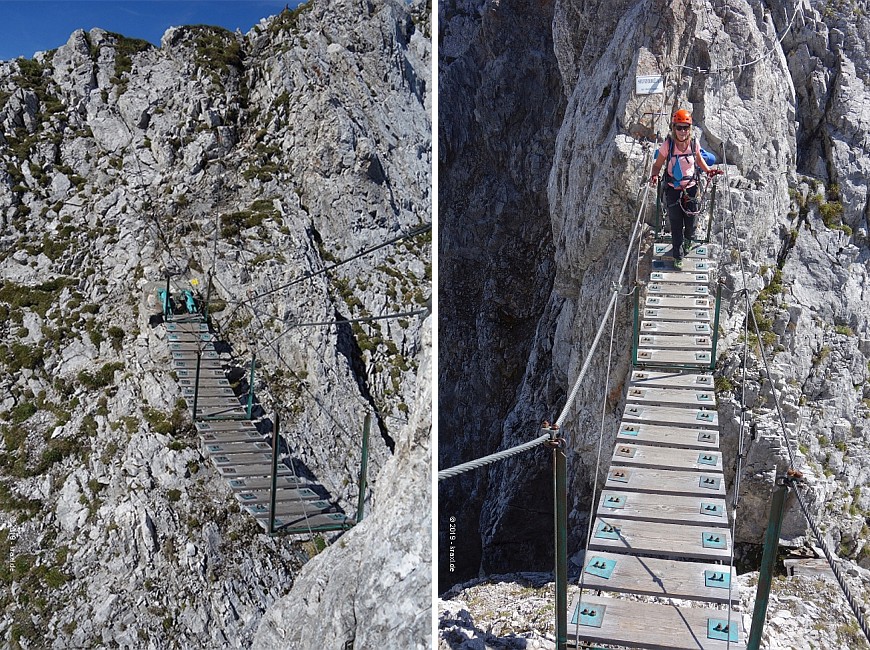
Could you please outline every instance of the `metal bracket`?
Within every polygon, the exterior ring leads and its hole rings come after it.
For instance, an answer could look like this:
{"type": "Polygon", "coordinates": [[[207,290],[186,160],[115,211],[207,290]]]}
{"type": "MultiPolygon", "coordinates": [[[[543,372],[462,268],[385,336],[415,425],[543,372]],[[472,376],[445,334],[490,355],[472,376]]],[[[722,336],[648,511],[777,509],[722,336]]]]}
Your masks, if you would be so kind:
{"type": "Polygon", "coordinates": [[[718,465],[718,455],[713,454],[700,453],[698,459],[698,464],[703,465],[709,465],[714,466],[718,465]]]}
{"type": "Polygon", "coordinates": [[[717,477],[701,476],[699,479],[699,487],[707,489],[718,490],[720,486],[721,479],[717,477]]]}
{"type": "Polygon", "coordinates": [[[642,350],[638,352],[638,358],[643,359],[650,359],[651,357],[651,353],[646,350],[642,350]]]}
{"type": "Polygon", "coordinates": [[[709,291],[707,287],[703,286],[700,286],[695,288],[695,293],[699,294],[700,295],[707,295],[709,291]]]}
{"type": "Polygon", "coordinates": [[[724,534],[706,531],[702,533],[702,548],[721,549],[726,549],[726,538],[724,534]]]}
{"type": "Polygon", "coordinates": [[[738,642],[738,634],[736,621],[732,620],[730,626],[727,620],[710,618],[709,617],[707,627],[707,638],[712,639],[738,642]]]}
{"type": "Polygon", "coordinates": [[[634,458],[637,451],[637,447],[623,446],[617,447],[614,455],[627,458],[634,458]]]}
{"type": "Polygon", "coordinates": [[[703,422],[712,423],[714,420],[714,415],[715,415],[713,411],[698,411],[696,414],[696,420],[703,421],[703,422]]]}
{"type": "Polygon", "coordinates": [[[696,273],[695,278],[696,281],[708,281],[709,277],[705,274],[696,273]]]}
{"type": "Polygon", "coordinates": [[[709,385],[712,384],[712,376],[708,375],[700,375],[696,377],[696,383],[701,384],[705,384],[709,385]]]}
{"type": "Polygon", "coordinates": [[[644,395],[644,390],[646,389],[638,388],[631,388],[629,391],[629,396],[634,397],[643,397],[644,395]]]}
{"type": "Polygon", "coordinates": [[[723,510],[721,505],[717,504],[709,503],[702,502],[700,508],[700,514],[705,515],[721,518],[723,514],[723,510]]]}
{"type": "Polygon", "coordinates": [[[705,345],[709,345],[710,341],[709,337],[705,336],[698,336],[696,337],[695,338],[695,344],[700,346],[705,345]]]}
{"type": "Polygon", "coordinates": [[[730,586],[730,572],[717,571],[711,570],[704,570],[705,586],[709,588],[721,588],[728,589],[730,586]]]}
{"type": "Polygon", "coordinates": [[[652,336],[646,335],[640,337],[640,342],[643,344],[649,344],[653,343],[654,339],[652,336]]]}
{"type": "Polygon", "coordinates": [[[594,537],[604,539],[618,540],[620,537],[620,528],[610,525],[603,521],[600,521],[597,527],[594,537]]]}
{"type": "Polygon", "coordinates": [[[708,402],[712,399],[709,393],[696,393],[696,400],[704,402],[708,402]]]}
{"type": "Polygon", "coordinates": [[[699,256],[704,257],[706,257],[707,253],[707,247],[702,245],[697,247],[694,252],[699,256]]]}
{"type": "Polygon", "coordinates": [[[650,278],[652,280],[663,280],[664,274],[663,276],[663,272],[655,271],[651,273],[650,278]]]}
{"type": "Polygon", "coordinates": [[[698,436],[698,442],[706,442],[715,443],[715,434],[707,432],[700,432],[698,436]]]}
{"type": "Polygon", "coordinates": [[[606,609],[606,605],[601,605],[593,606],[585,605],[581,602],[577,606],[572,616],[572,624],[590,627],[594,627],[598,628],[602,627],[604,614],[606,609]]]}
{"type": "Polygon", "coordinates": [[[647,297],[646,302],[648,304],[652,305],[656,305],[660,304],[661,300],[659,297],[653,297],[647,297]]]}
{"type": "Polygon", "coordinates": [[[616,560],[597,557],[592,557],[589,561],[585,569],[586,573],[607,579],[611,577],[616,565],[616,560]]]}
{"type": "Polygon", "coordinates": [[[703,271],[707,270],[708,266],[706,262],[696,262],[696,267],[695,267],[697,271],[703,271]]]}
{"type": "Polygon", "coordinates": [[[601,508],[621,509],[625,507],[627,500],[627,496],[619,494],[606,494],[606,493],[602,495],[601,508]]]}
{"type": "Polygon", "coordinates": [[[694,326],[696,332],[700,332],[707,333],[708,331],[709,326],[707,324],[703,323],[696,323],[694,326]]]}
{"type": "Polygon", "coordinates": [[[628,483],[631,475],[631,471],[627,470],[614,468],[610,470],[608,479],[615,482],[628,483]]]}
{"type": "Polygon", "coordinates": [[[664,253],[667,249],[668,248],[668,244],[654,244],[654,253],[659,255],[664,253]]]}
{"type": "Polygon", "coordinates": [[[620,430],[620,434],[623,435],[637,437],[639,433],[639,428],[634,425],[623,425],[620,430]]]}
{"type": "Polygon", "coordinates": [[[710,316],[709,315],[707,311],[702,311],[700,310],[695,312],[695,318],[700,319],[706,318],[710,316]]]}

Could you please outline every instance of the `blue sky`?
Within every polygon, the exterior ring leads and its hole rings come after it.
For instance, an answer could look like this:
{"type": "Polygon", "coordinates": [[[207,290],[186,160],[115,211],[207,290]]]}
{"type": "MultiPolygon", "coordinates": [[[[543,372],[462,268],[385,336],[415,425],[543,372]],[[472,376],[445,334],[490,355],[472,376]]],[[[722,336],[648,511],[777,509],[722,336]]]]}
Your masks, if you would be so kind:
{"type": "MultiPolygon", "coordinates": [[[[189,24],[204,24],[221,26],[233,31],[238,28],[245,33],[262,18],[279,13],[288,4],[287,0],[0,0],[0,61],[21,57],[30,58],[38,51],[54,49],[65,43],[73,31],[80,28],[87,30],[97,27],[133,38],[140,38],[159,46],[161,37],[168,27],[189,24]]],[[[299,4],[299,0],[289,0],[290,9],[299,4]]]]}

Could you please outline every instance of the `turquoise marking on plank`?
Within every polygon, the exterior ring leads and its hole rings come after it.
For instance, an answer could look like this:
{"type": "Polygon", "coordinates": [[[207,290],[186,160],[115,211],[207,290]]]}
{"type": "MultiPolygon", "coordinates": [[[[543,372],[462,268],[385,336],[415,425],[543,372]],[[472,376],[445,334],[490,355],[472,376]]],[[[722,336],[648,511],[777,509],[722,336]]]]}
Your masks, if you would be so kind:
{"type": "Polygon", "coordinates": [[[700,453],[698,460],[698,464],[705,465],[709,465],[716,466],[718,463],[718,457],[713,454],[708,454],[700,453]]]}
{"type": "Polygon", "coordinates": [[[660,243],[654,245],[655,250],[655,254],[660,254],[664,253],[667,249],[669,245],[660,243]]]}
{"type": "Polygon", "coordinates": [[[588,606],[579,602],[572,616],[572,624],[590,627],[600,628],[603,623],[603,619],[606,608],[604,605],[598,606],[588,606]]]}
{"type": "Polygon", "coordinates": [[[703,548],[718,549],[726,549],[726,538],[724,534],[706,531],[702,533],[702,544],[703,548]]]}
{"type": "Polygon", "coordinates": [[[699,486],[710,489],[718,489],[721,479],[717,477],[701,476],[699,479],[699,486]]]}
{"type": "Polygon", "coordinates": [[[705,576],[705,585],[709,588],[721,588],[728,589],[730,586],[730,573],[712,570],[705,570],[704,574],[705,576]]]}
{"type": "Polygon", "coordinates": [[[627,500],[627,496],[618,494],[612,494],[605,497],[602,502],[602,507],[616,509],[620,509],[624,508],[627,500]]]}
{"type": "Polygon", "coordinates": [[[718,504],[706,503],[702,502],[700,508],[700,514],[707,515],[721,518],[723,513],[722,507],[718,504]]]}
{"type": "Polygon", "coordinates": [[[620,529],[605,522],[599,522],[594,536],[597,538],[604,539],[618,540],[620,536],[619,533],[620,529]]]}
{"type": "Polygon", "coordinates": [[[714,413],[711,411],[698,411],[696,414],[696,420],[711,423],[714,421],[714,413]]]}
{"type": "Polygon", "coordinates": [[[714,434],[705,432],[701,432],[698,436],[698,441],[701,442],[711,442],[709,443],[715,442],[715,438],[714,434]]]}
{"type": "Polygon", "coordinates": [[[631,425],[623,425],[620,431],[621,434],[624,435],[637,437],[639,434],[639,430],[637,426],[631,425]]]}
{"type": "Polygon", "coordinates": [[[712,639],[736,642],[738,641],[738,634],[736,620],[732,620],[730,626],[727,620],[720,619],[708,618],[707,633],[708,638],[712,639]]]}
{"type": "Polygon", "coordinates": [[[616,560],[597,557],[592,557],[587,565],[585,569],[586,573],[607,579],[611,577],[616,565],[616,560]]]}

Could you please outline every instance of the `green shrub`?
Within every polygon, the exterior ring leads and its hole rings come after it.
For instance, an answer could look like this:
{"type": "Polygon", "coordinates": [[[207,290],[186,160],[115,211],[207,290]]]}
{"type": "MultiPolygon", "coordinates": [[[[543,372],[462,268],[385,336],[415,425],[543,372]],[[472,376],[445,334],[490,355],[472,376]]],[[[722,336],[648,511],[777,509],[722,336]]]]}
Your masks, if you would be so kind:
{"type": "Polygon", "coordinates": [[[86,388],[94,390],[108,386],[113,382],[115,372],[124,368],[123,362],[111,362],[103,365],[95,374],[85,370],[80,371],[77,377],[80,384],[86,388]]]}

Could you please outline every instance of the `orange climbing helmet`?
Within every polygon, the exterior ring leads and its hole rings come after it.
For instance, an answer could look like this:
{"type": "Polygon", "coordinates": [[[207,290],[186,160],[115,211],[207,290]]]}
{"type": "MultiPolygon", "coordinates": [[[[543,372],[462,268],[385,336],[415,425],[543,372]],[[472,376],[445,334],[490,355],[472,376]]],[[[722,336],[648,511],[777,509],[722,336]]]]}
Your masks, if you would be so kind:
{"type": "Polygon", "coordinates": [[[672,118],[672,124],[683,124],[692,125],[692,119],[691,115],[687,110],[683,109],[678,109],[674,114],[672,118]]]}

